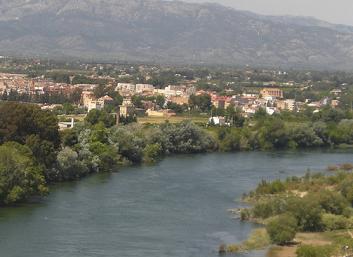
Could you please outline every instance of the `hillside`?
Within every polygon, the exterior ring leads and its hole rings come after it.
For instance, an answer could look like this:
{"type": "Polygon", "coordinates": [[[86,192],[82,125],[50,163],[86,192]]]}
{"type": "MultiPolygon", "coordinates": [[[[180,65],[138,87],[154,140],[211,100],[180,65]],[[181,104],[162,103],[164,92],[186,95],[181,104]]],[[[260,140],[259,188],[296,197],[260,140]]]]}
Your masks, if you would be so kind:
{"type": "Polygon", "coordinates": [[[353,64],[353,29],[348,26],[335,25],[305,17],[275,17],[258,15],[248,12],[240,11],[214,4],[193,4],[176,1],[144,0],[59,0],[0,0],[0,55],[59,57],[74,57],[90,59],[139,61],[177,63],[196,63],[271,66],[328,68],[350,68],[353,64]]]}

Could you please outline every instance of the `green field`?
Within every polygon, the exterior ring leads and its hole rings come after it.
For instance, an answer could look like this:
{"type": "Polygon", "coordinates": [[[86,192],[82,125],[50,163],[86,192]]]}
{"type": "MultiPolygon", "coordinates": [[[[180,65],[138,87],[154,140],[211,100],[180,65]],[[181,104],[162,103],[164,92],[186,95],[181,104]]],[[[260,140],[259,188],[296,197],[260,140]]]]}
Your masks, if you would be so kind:
{"type": "Polygon", "coordinates": [[[194,122],[195,123],[202,123],[206,124],[208,121],[208,117],[206,116],[173,116],[171,117],[139,117],[138,119],[138,123],[143,124],[149,123],[154,124],[159,124],[163,123],[167,121],[171,123],[179,123],[186,120],[190,120],[194,122]]]}

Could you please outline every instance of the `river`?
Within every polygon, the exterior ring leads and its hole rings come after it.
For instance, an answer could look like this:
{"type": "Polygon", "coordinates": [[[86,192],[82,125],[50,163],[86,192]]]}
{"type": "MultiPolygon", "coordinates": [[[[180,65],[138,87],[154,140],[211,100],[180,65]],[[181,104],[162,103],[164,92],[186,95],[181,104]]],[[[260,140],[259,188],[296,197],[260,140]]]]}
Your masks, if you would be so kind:
{"type": "MultiPolygon", "coordinates": [[[[323,170],[329,165],[353,161],[353,152],[317,152],[289,152],[279,153],[249,152],[230,154],[217,153],[213,154],[181,156],[167,158],[155,166],[130,167],[122,169],[119,173],[94,175],[81,181],[59,185],[53,188],[49,196],[37,202],[14,208],[0,208],[0,257],[217,257],[218,246],[222,243],[238,243],[246,238],[254,225],[233,219],[226,210],[242,206],[240,199],[242,194],[252,189],[263,179],[284,178],[291,175],[302,175],[308,170],[323,170]]],[[[246,255],[261,257],[266,256],[262,251],[246,255]]]]}

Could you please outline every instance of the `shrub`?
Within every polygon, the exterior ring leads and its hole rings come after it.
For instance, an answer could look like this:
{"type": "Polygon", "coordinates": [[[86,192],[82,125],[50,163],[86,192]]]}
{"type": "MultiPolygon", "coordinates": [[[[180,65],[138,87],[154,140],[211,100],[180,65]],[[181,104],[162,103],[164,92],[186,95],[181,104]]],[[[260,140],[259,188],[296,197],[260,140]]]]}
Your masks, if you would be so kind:
{"type": "Polygon", "coordinates": [[[79,159],[78,153],[68,147],[66,147],[58,153],[57,158],[57,171],[56,173],[52,172],[50,177],[47,178],[51,181],[57,181],[74,180],[84,176],[84,175],[88,174],[89,170],[88,169],[79,159]]]}
{"type": "Polygon", "coordinates": [[[277,194],[285,191],[285,186],[283,182],[279,180],[276,180],[272,182],[268,182],[264,180],[262,180],[262,181],[258,186],[256,189],[256,194],[262,195],[265,194],[277,194]]]}
{"type": "Polygon", "coordinates": [[[323,214],[322,219],[325,230],[327,230],[331,231],[336,230],[345,229],[350,227],[350,223],[349,219],[345,217],[340,215],[328,214],[323,214]]]}
{"type": "Polygon", "coordinates": [[[340,193],[334,192],[327,190],[321,190],[321,191],[312,195],[313,199],[313,201],[318,201],[323,210],[327,211],[326,212],[338,215],[341,215],[343,211],[349,204],[348,202],[340,193]]]}
{"type": "Polygon", "coordinates": [[[274,215],[271,202],[269,201],[261,201],[256,203],[252,210],[253,214],[253,215],[255,218],[259,218],[266,219],[274,215]]]}
{"type": "Polygon", "coordinates": [[[249,237],[243,244],[244,249],[249,251],[250,250],[259,250],[264,248],[270,245],[271,241],[266,229],[256,229],[251,233],[249,237]]]}
{"type": "Polygon", "coordinates": [[[228,245],[226,248],[226,252],[229,253],[236,253],[240,251],[240,247],[237,245],[228,245]]]}
{"type": "Polygon", "coordinates": [[[242,221],[249,220],[251,217],[251,213],[249,209],[242,209],[240,212],[240,218],[242,221]]]}
{"type": "Polygon", "coordinates": [[[158,144],[151,144],[146,146],[143,151],[144,161],[150,163],[156,162],[161,156],[162,154],[162,149],[161,145],[157,143],[158,144]]]}
{"type": "Polygon", "coordinates": [[[340,165],[340,169],[347,171],[349,171],[353,170],[353,164],[349,163],[345,163],[340,165]]]}
{"type": "Polygon", "coordinates": [[[278,244],[281,245],[291,242],[294,238],[296,234],[298,229],[297,222],[296,218],[292,215],[290,214],[282,214],[282,215],[272,218],[267,225],[266,228],[268,234],[272,243],[278,244]]]}
{"type": "Polygon", "coordinates": [[[288,201],[288,211],[292,213],[296,218],[298,222],[299,230],[304,231],[311,231],[309,232],[317,231],[321,231],[323,226],[322,223],[322,210],[317,200],[314,199],[308,196],[303,197],[305,198],[290,198],[288,201]]]}
{"type": "Polygon", "coordinates": [[[335,165],[329,165],[327,168],[328,171],[337,171],[339,168],[335,165]]]}

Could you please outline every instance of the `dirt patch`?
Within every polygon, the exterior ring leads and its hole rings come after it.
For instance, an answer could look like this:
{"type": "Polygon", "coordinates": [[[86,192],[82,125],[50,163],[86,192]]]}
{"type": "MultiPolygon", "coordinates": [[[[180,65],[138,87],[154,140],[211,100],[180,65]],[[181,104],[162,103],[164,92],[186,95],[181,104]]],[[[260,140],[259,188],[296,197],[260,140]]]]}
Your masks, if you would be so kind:
{"type": "Polygon", "coordinates": [[[275,246],[270,248],[267,254],[267,257],[296,257],[296,254],[297,246],[293,246],[295,245],[291,246],[284,246],[286,247],[275,246]]]}
{"type": "Polygon", "coordinates": [[[270,248],[267,254],[267,257],[297,257],[296,252],[300,244],[322,246],[331,244],[331,241],[324,237],[323,233],[298,233],[295,239],[295,241],[299,243],[297,245],[283,246],[274,246],[270,248]]]}

